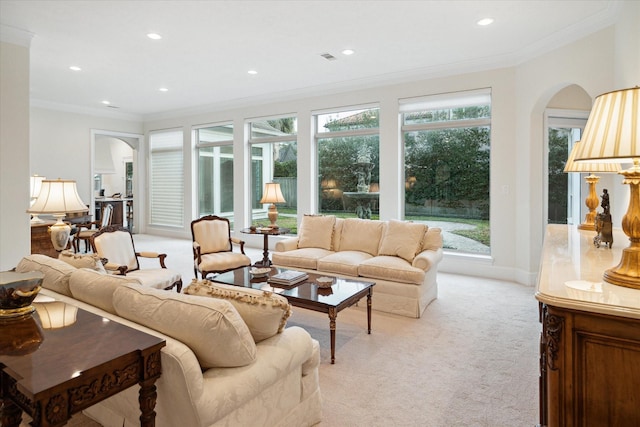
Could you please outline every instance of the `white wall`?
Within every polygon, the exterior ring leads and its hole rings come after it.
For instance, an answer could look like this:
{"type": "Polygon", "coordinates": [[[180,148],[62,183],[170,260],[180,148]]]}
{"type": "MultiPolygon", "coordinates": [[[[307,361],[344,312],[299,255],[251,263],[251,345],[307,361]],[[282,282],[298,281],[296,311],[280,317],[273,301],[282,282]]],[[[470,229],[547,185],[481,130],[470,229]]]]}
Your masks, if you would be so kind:
{"type": "Polygon", "coordinates": [[[30,36],[26,35],[16,35],[23,44],[0,42],[0,126],[0,271],[5,271],[15,267],[21,258],[30,252],[30,216],[25,212],[29,207],[30,196],[29,177],[29,49],[30,36]]]}
{"type": "MultiPolygon", "coordinates": [[[[625,1],[623,19],[619,25],[606,29],[514,67],[447,77],[427,79],[354,91],[250,105],[205,113],[176,114],[141,122],[62,112],[31,107],[31,169],[25,172],[25,207],[28,202],[28,174],[37,172],[48,177],[62,177],[77,180],[81,197],[88,197],[91,186],[89,167],[90,155],[90,128],[146,134],[155,129],[182,128],[185,136],[185,227],[172,235],[190,238],[188,220],[195,216],[192,194],[195,183],[191,176],[194,169],[190,138],[192,126],[233,121],[236,130],[241,130],[248,118],[296,113],[299,120],[299,176],[301,188],[314,188],[313,161],[311,117],[314,110],[369,103],[379,103],[383,109],[381,117],[381,155],[385,160],[381,167],[381,216],[386,219],[397,217],[401,211],[397,191],[402,175],[398,145],[397,101],[401,98],[484,87],[492,87],[493,104],[491,194],[492,258],[448,256],[441,265],[443,271],[455,271],[514,280],[532,285],[536,278],[546,216],[543,211],[544,110],[555,94],[565,87],[576,84],[592,97],[607,91],[639,83],[630,81],[640,75],[638,46],[640,14],[638,4],[625,1]]],[[[235,167],[236,227],[241,227],[249,215],[246,187],[243,177],[248,176],[249,161],[242,132],[237,132],[234,143],[238,161],[235,167]]],[[[299,199],[299,215],[315,210],[314,194],[304,192],[299,199]]],[[[612,201],[624,198],[625,188],[613,189],[612,201]]],[[[149,233],[168,234],[166,230],[147,229],[149,233]]],[[[146,148],[142,146],[141,157],[146,156],[146,148]]],[[[251,243],[259,248],[261,241],[251,243]]],[[[203,98],[197,104],[207,104],[203,98]]]]}
{"type": "Polygon", "coordinates": [[[142,122],[136,121],[112,118],[32,107],[30,111],[31,115],[31,174],[36,173],[51,179],[59,178],[76,180],[79,194],[83,201],[88,204],[91,199],[93,185],[91,173],[91,133],[92,129],[131,133],[142,133],[142,122]]]}

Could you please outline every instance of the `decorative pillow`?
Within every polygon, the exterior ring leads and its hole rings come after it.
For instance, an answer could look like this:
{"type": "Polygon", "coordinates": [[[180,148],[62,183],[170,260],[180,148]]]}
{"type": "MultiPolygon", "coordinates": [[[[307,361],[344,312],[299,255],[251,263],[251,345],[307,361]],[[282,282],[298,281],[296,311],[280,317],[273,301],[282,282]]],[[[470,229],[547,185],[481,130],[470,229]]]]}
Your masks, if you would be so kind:
{"type": "Polygon", "coordinates": [[[248,328],[230,301],[214,298],[204,298],[197,296],[181,294],[140,286],[126,285],[117,287],[113,295],[113,304],[118,315],[172,337],[184,343],[194,352],[202,368],[223,367],[237,367],[249,365],[255,360],[257,352],[255,343],[248,328]]]}
{"type": "Polygon", "coordinates": [[[373,256],[377,256],[380,242],[385,222],[376,220],[369,220],[354,218],[348,218],[343,221],[340,245],[340,251],[359,251],[368,253],[373,256]]]}
{"type": "Polygon", "coordinates": [[[107,260],[105,258],[101,258],[96,254],[77,254],[69,250],[65,250],[59,253],[58,259],[63,261],[77,268],[88,268],[92,269],[101,273],[106,273],[104,266],[107,260]]]}
{"type": "Polygon", "coordinates": [[[67,296],[72,296],[69,287],[69,277],[72,272],[78,269],[60,260],[41,254],[33,254],[24,257],[16,267],[16,272],[40,271],[45,275],[42,286],[46,288],[67,296]]]}
{"type": "Polygon", "coordinates": [[[119,276],[108,274],[103,274],[89,268],[83,268],[72,272],[69,278],[69,287],[73,298],[87,303],[113,314],[117,314],[113,304],[113,292],[120,286],[125,284],[140,285],[139,280],[126,276],[119,276]]]}
{"type": "Polygon", "coordinates": [[[234,306],[248,327],[256,343],[282,332],[291,313],[291,306],[285,297],[271,292],[216,283],[206,280],[199,280],[194,279],[188,287],[183,290],[184,294],[205,296],[227,300],[234,306]]]}
{"type": "Polygon", "coordinates": [[[424,240],[422,244],[422,250],[437,250],[443,247],[443,241],[441,232],[441,228],[435,227],[429,227],[424,237],[424,240]]]}
{"type": "Polygon", "coordinates": [[[381,245],[379,251],[379,255],[397,256],[402,258],[411,263],[422,247],[422,243],[427,227],[423,224],[407,222],[395,220],[389,220],[381,241],[381,245]]]}
{"type": "Polygon", "coordinates": [[[336,216],[312,215],[304,215],[301,224],[298,236],[298,248],[319,248],[329,250],[332,248],[332,240],[334,225],[336,220],[336,216]]]}

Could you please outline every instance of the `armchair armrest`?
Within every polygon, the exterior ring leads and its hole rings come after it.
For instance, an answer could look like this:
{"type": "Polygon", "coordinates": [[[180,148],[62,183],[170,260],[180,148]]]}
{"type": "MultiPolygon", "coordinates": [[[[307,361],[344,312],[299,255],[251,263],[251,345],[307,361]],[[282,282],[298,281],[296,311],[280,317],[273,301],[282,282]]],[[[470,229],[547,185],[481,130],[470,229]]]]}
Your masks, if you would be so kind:
{"type": "Polygon", "coordinates": [[[126,275],[126,271],[128,270],[127,266],[121,265],[120,265],[113,263],[108,262],[104,264],[104,267],[106,271],[111,273],[112,274],[117,274],[115,273],[116,271],[118,275],[126,275]]]}
{"type": "Polygon", "coordinates": [[[231,237],[230,240],[233,245],[234,243],[240,246],[240,250],[242,254],[245,254],[244,249],[244,247],[245,241],[242,240],[236,237],[231,237]]]}
{"type": "Polygon", "coordinates": [[[166,268],[164,261],[168,254],[153,252],[144,251],[146,252],[136,252],[136,256],[138,256],[144,258],[158,258],[161,266],[162,268],[166,268]]]}

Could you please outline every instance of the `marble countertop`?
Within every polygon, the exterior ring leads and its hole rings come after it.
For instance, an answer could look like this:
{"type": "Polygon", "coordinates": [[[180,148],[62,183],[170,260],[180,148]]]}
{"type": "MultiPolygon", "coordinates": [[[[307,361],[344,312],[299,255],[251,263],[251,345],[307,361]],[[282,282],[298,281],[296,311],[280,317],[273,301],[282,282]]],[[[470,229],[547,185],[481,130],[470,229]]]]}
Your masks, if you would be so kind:
{"type": "Polygon", "coordinates": [[[593,239],[596,235],[596,231],[579,230],[573,225],[549,225],[546,230],[536,293],[536,299],[549,305],[585,311],[640,319],[640,290],[617,286],[603,281],[603,271],[617,265],[621,258],[621,251],[629,245],[628,238],[619,227],[613,229],[613,244],[611,250],[604,245],[598,248],[593,244],[593,239]]]}

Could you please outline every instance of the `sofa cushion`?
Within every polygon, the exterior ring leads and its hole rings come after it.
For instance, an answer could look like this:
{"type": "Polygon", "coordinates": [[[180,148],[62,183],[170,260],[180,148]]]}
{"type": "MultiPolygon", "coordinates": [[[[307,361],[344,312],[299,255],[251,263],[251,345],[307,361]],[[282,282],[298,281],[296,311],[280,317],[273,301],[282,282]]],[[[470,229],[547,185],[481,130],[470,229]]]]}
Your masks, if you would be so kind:
{"type": "Polygon", "coordinates": [[[113,305],[113,292],[120,286],[125,284],[140,285],[140,282],[135,279],[125,276],[119,276],[108,274],[103,274],[89,268],[82,268],[71,273],[69,277],[69,287],[73,298],[82,301],[116,315],[116,311],[113,305]]]}
{"type": "Polygon", "coordinates": [[[389,220],[385,228],[380,245],[378,255],[398,256],[411,263],[417,253],[421,251],[422,247],[422,243],[427,227],[423,224],[394,220],[389,220]]]}
{"type": "Polygon", "coordinates": [[[272,260],[274,264],[280,266],[315,270],[318,268],[317,263],[318,260],[334,253],[331,251],[319,248],[305,248],[301,249],[295,249],[290,251],[280,252],[272,252],[272,260]]]}
{"type": "Polygon", "coordinates": [[[365,252],[373,256],[377,255],[380,242],[385,222],[376,220],[366,220],[355,218],[346,218],[342,225],[340,247],[339,251],[358,251],[365,252]]]}
{"type": "Polygon", "coordinates": [[[114,290],[113,304],[118,315],[172,337],[184,343],[194,352],[202,368],[246,366],[254,361],[256,356],[256,345],[247,326],[231,303],[225,300],[181,294],[141,286],[123,285],[114,290]]]}
{"type": "Polygon", "coordinates": [[[358,268],[359,264],[373,257],[366,252],[354,251],[340,251],[318,260],[318,271],[343,275],[354,276],[358,277],[358,268]]]}
{"type": "Polygon", "coordinates": [[[40,271],[45,275],[42,286],[46,288],[67,296],[72,296],[69,287],[69,276],[76,268],[65,262],[42,254],[31,254],[23,258],[16,267],[16,272],[40,271]]]}
{"type": "Polygon", "coordinates": [[[363,277],[419,285],[423,283],[426,274],[424,270],[414,267],[402,258],[395,256],[377,256],[362,262],[358,268],[358,274],[363,277]]]}
{"type": "Polygon", "coordinates": [[[100,257],[96,254],[77,254],[69,250],[65,250],[59,253],[58,259],[67,263],[77,268],[88,268],[92,269],[101,273],[107,273],[104,267],[104,263],[106,263],[106,259],[100,257]]]}
{"type": "Polygon", "coordinates": [[[298,235],[298,248],[319,248],[327,250],[332,250],[332,239],[336,216],[312,215],[304,215],[300,227],[298,235]]]}
{"type": "Polygon", "coordinates": [[[291,307],[287,299],[280,295],[258,289],[246,288],[216,283],[206,280],[199,280],[194,279],[188,287],[183,290],[185,294],[217,298],[229,301],[236,309],[248,327],[256,343],[282,332],[291,313],[291,307]]]}
{"type": "Polygon", "coordinates": [[[422,250],[437,250],[443,247],[443,241],[442,237],[441,228],[437,227],[429,227],[427,231],[424,236],[422,244],[422,250]]]}

